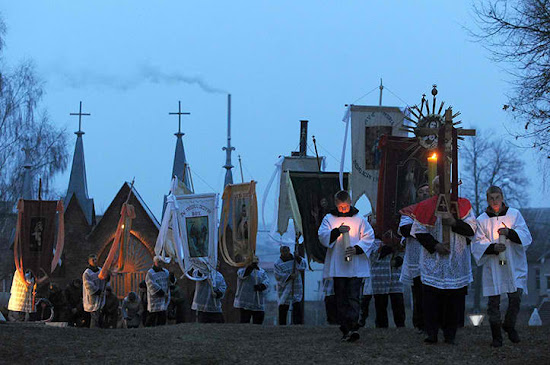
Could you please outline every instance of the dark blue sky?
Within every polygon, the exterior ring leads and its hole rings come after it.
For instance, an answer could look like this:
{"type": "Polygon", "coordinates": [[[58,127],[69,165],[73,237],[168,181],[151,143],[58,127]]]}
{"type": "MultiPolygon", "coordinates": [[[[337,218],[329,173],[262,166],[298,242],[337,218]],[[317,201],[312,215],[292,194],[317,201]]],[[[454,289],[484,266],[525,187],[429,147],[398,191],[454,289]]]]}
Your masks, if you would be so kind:
{"type": "MultiPolygon", "coordinates": [[[[470,39],[464,27],[472,25],[470,3],[461,1],[345,1],[233,1],[229,2],[167,1],[108,1],[92,2],[70,1],[10,1],[3,4],[2,14],[8,27],[7,42],[4,57],[9,65],[25,58],[33,58],[45,83],[46,95],[44,101],[52,120],[72,132],[78,128],[78,120],[68,114],[77,111],[80,99],[91,116],[84,119],[83,127],[89,191],[100,214],[107,207],[124,180],[136,179],[136,187],[156,215],[160,216],[163,195],[168,190],[177,128],[177,118],[167,113],[176,111],[180,99],[184,110],[192,113],[183,120],[184,143],[197,192],[222,192],[225,156],[221,149],[226,143],[226,92],[232,93],[233,145],[237,148],[232,163],[237,166],[237,154],[242,156],[245,179],[257,179],[260,200],[278,156],[297,149],[300,119],[310,119],[309,131],[317,138],[320,153],[327,156],[328,170],[338,170],[344,131],[342,120],[345,103],[378,104],[378,92],[356,100],[379,84],[381,77],[388,89],[383,98],[384,105],[401,106],[418,103],[423,92],[429,94],[433,83],[439,86],[438,98],[462,113],[463,123],[508,138],[504,128],[512,128],[501,109],[510,90],[506,72],[487,58],[488,52],[470,39]]],[[[526,152],[527,171],[533,182],[530,188],[532,207],[544,203],[534,197],[541,189],[534,157],[526,152]]],[[[68,183],[68,172],[56,178],[56,185],[65,190],[68,183]]],[[[240,181],[238,170],[234,170],[235,181],[240,181]]],[[[71,153],[76,136],[71,135],[71,153]]]]}

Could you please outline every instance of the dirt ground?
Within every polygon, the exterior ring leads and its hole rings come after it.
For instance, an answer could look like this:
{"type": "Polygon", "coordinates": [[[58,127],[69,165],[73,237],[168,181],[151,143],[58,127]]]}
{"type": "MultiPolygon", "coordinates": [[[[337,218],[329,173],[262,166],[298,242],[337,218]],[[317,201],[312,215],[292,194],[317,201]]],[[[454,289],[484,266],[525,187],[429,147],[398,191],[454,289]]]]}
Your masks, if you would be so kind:
{"type": "Polygon", "coordinates": [[[107,330],[71,328],[59,328],[36,324],[2,323],[0,327],[0,364],[135,364],[149,363],[158,364],[366,364],[484,364],[521,364],[525,365],[550,364],[550,327],[519,327],[522,342],[514,346],[505,338],[504,347],[495,350],[489,347],[490,333],[488,327],[469,327],[459,330],[456,345],[439,344],[435,345],[424,345],[423,336],[416,333],[414,329],[362,329],[360,341],[353,343],[341,343],[338,329],[333,326],[304,326],[284,327],[229,324],[202,324],[190,323],[153,328],[107,330]]]}

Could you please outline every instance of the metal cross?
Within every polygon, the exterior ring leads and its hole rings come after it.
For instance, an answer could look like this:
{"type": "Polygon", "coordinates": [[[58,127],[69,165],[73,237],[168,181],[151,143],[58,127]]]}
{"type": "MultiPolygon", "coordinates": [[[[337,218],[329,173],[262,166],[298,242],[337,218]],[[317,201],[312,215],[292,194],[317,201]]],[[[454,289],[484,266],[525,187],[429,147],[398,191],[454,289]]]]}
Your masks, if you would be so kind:
{"type": "Polygon", "coordinates": [[[81,129],[81,117],[84,116],[89,116],[92,114],[88,113],[82,113],[82,101],[80,101],[79,113],[70,113],[71,116],[79,116],[79,130],[74,134],[84,134],[81,129]]]}
{"type": "Polygon", "coordinates": [[[181,116],[184,115],[189,115],[192,113],[186,112],[182,112],[181,109],[181,101],[178,101],[178,106],[179,104],[178,111],[179,112],[170,112],[169,115],[178,115],[178,133],[175,135],[183,135],[183,133],[181,133],[181,116]]]}

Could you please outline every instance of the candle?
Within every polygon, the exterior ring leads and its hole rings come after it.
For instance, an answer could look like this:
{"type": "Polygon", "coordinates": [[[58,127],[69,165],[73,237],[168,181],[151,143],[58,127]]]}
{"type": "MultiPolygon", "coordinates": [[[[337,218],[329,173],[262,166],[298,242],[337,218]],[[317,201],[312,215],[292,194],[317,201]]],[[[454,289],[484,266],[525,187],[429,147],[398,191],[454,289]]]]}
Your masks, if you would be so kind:
{"type": "Polygon", "coordinates": [[[431,156],[427,158],[428,162],[428,180],[430,187],[430,191],[432,194],[436,194],[439,192],[434,192],[433,183],[433,181],[437,175],[437,156],[436,152],[433,152],[431,156]]]}
{"type": "MultiPolygon", "coordinates": [[[[506,265],[507,261],[506,258],[505,251],[501,252],[500,252],[498,256],[499,258],[499,264],[502,265],[506,265]]],[[[498,243],[501,244],[505,244],[506,242],[506,236],[502,234],[499,234],[499,238],[498,243]]]]}
{"type": "MultiPolygon", "coordinates": [[[[344,249],[346,249],[351,246],[350,245],[349,227],[347,227],[348,229],[344,232],[342,233],[343,239],[344,249]]],[[[352,260],[352,256],[350,255],[345,255],[345,260],[346,262],[350,262],[352,260]]]]}

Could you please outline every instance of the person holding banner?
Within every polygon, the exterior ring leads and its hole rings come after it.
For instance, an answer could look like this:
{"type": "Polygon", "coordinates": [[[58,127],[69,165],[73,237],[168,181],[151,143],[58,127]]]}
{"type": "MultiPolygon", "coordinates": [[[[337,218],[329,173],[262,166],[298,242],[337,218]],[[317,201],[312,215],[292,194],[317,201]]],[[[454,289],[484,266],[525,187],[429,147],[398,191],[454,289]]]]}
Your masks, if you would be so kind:
{"type": "Polygon", "coordinates": [[[274,264],[274,272],[277,283],[278,301],[279,325],[287,325],[287,314],[291,304],[292,306],[292,324],[302,324],[302,308],[301,303],[303,296],[302,272],[306,269],[306,261],[296,252],[292,255],[289,247],[284,245],[280,247],[280,256],[274,264]]]}
{"type": "Polygon", "coordinates": [[[218,270],[213,270],[209,277],[205,279],[196,281],[193,301],[191,309],[197,311],[197,318],[199,323],[225,323],[222,311],[221,299],[224,297],[227,287],[224,277],[218,270]]]}
{"type": "Polygon", "coordinates": [[[169,280],[169,274],[168,270],[162,267],[164,263],[163,259],[159,256],[155,256],[153,260],[153,265],[151,269],[149,269],[146,275],[147,295],[147,307],[148,313],[146,323],[146,327],[165,325],[167,318],[167,309],[170,301],[169,280]]]}
{"type": "Polygon", "coordinates": [[[265,292],[269,286],[269,279],[267,274],[264,269],[258,267],[259,258],[254,256],[252,263],[245,268],[240,268],[237,272],[237,288],[234,303],[234,307],[240,309],[240,323],[250,323],[251,317],[254,324],[262,324],[265,316],[265,292]]]}
{"type": "Polygon", "coordinates": [[[97,255],[91,253],[88,257],[88,266],[84,272],[82,277],[83,287],[83,304],[85,312],[90,313],[90,328],[100,328],[100,312],[105,303],[105,297],[104,292],[107,280],[103,280],[98,277],[102,268],[97,266],[97,255]]]}
{"type": "Polygon", "coordinates": [[[15,271],[12,282],[10,298],[8,304],[8,318],[10,321],[19,322],[25,321],[29,319],[30,314],[35,312],[35,306],[34,304],[37,286],[41,284],[49,278],[45,275],[39,279],[36,280],[31,270],[27,269],[24,274],[20,273],[19,271],[15,271]]]}
{"type": "Polygon", "coordinates": [[[338,322],[342,333],[342,341],[356,342],[360,337],[358,332],[359,326],[360,299],[361,289],[364,278],[370,277],[370,270],[369,255],[374,249],[374,231],[370,225],[355,207],[351,206],[351,199],[348,191],[338,191],[334,198],[337,209],[325,216],[318,231],[319,239],[322,245],[328,248],[325,260],[323,278],[334,278],[334,289],[336,298],[338,322]]]}
{"type": "Polygon", "coordinates": [[[506,331],[511,342],[518,343],[520,339],[515,327],[517,316],[520,310],[521,296],[523,292],[527,293],[527,279],[528,269],[526,255],[526,251],[532,242],[532,238],[524,219],[518,210],[507,206],[504,202],[503,192],[499,186],[490,186],[486,192],[488,207],[478,218],[476,233],[472,245],[472,253],[478,265],[483,266],[482,273],[482,284],[483,296],[488,297],[487,311],[491,328],[492,338],[491,347],[499,347],[503,346],[502,339],[501,326],[506,331]],[[508,306],[503,324],[501,321],[500,302],[502,294],[506,294],[508,298],[508,306]]]}

